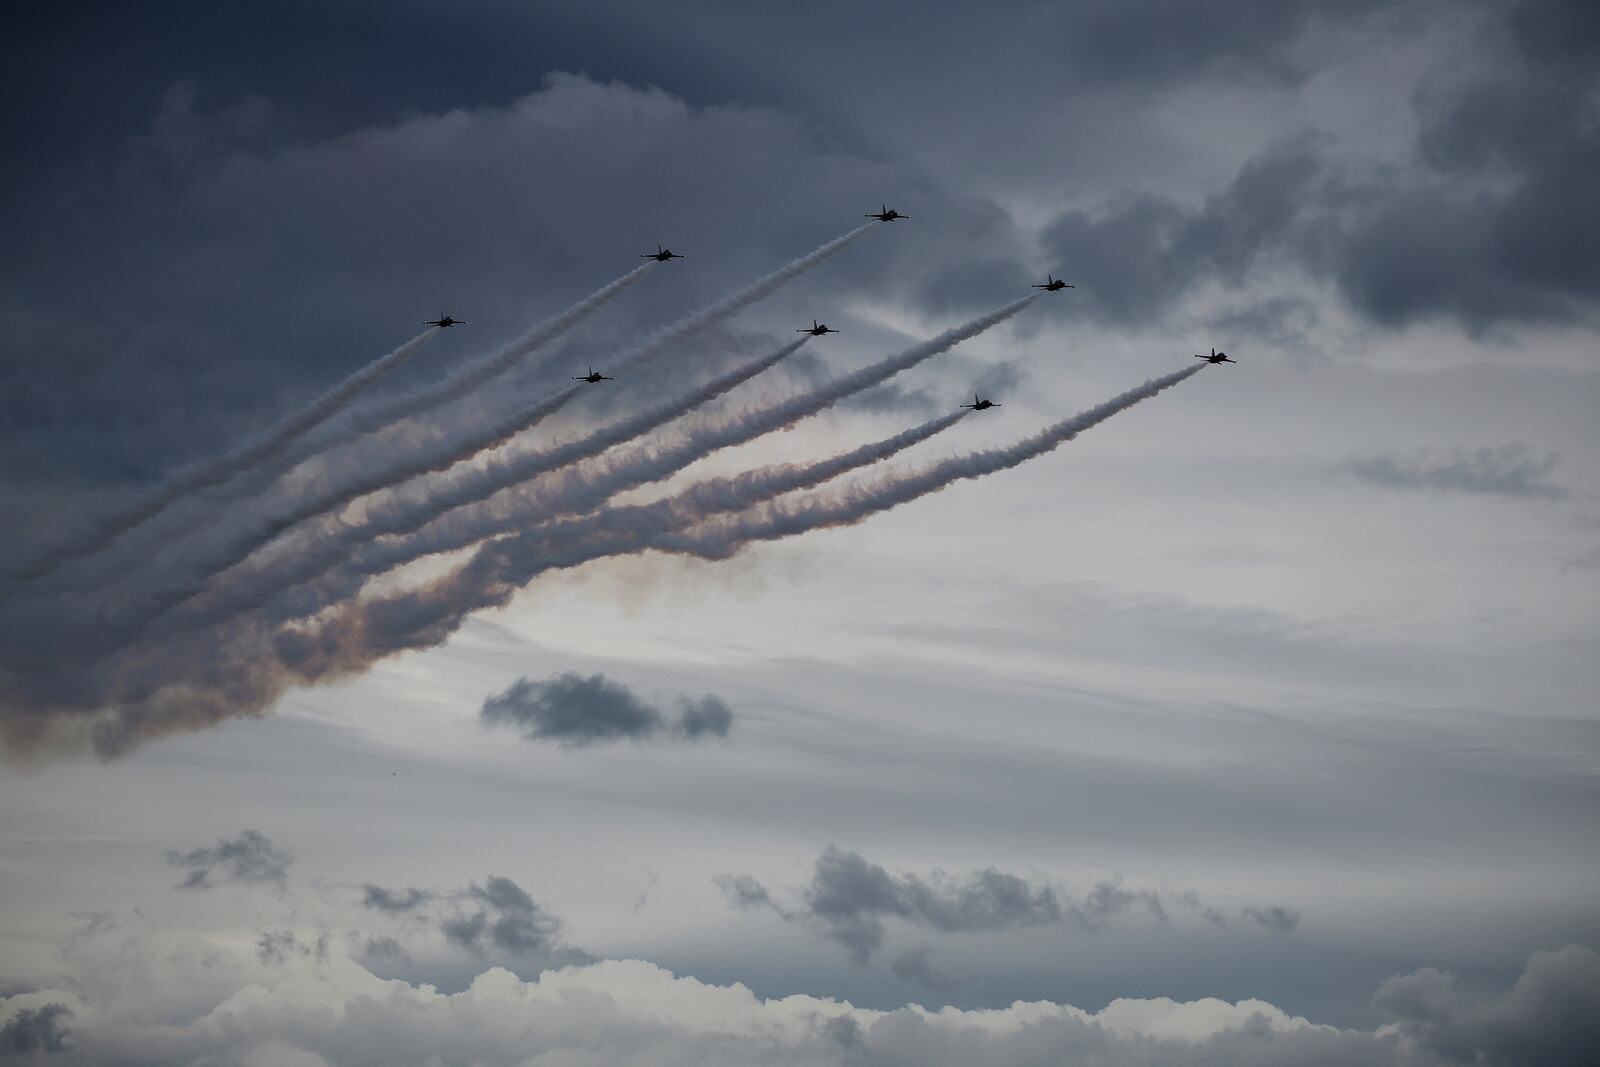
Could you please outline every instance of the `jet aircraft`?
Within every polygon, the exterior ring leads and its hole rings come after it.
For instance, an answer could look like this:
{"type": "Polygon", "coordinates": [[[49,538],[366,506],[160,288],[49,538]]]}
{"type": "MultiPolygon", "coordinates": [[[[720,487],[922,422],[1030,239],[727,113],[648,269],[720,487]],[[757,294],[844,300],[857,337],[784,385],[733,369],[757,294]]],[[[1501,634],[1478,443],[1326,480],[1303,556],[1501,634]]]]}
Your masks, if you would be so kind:
{"type": "Polygon", "coordinates": [[[427,322],[427,325],[435,326],[441,328],[446,328],[463,322],[465,320],[456,320],[447,315],[442,314],[440,319],[427,322]]]}
{"type": "Polygon", "coordinates": [[[679,258],[687,258],[684,256],[663,248],[658,244],[657,252],[652,253],[641,254],[640,258],[652,259],[663,262],[679,258]]]}
{"type": "Polygon", "coordinates": [[[840,331],[831,328],[824,324],[820,324],[814,319],[812,328],[800,328],[795,332],[807,333],[813,336],[821,336],[831,333],[839,333],[840,331]]]}
{"type": "Polygon", "coordinates": [[[592,384],[607,380],[615,380],[613,377],[604,375],[594,371],[592,367],[590,367],[586,376],[574,376],[573,380],[581,381],[592,384]]]}
{"type": "Polygon", "coordinates": [[[1073,288],[1076,286],[1063,281],[1054,279],[1052,275],[1047,274],[1047,283],[1036,283],[1032,287],[1052,292],[1058,291],[1065,288],[1073,288]]]}
{"type": "Polygon", "coordinates": [[[876,219],[880,221],[889,222],[899,219],[908,219],[910,216],[902,214],[892,209],[888,209],[886,205],[881,205],[880,213],[873,214],[871,212],[863,217],[867,218],[876,219]]]}
{"type": "Polygon", "coordinates": [[[1231,359],[1224,353],[1218,353],[1215,348],[1212,348],[1210,356],[1196,354],[1194,358],[1198,358],[1203,359],[1212,364],[1219,364],[1224,362],[1237,363],[1237,361],[1231,359]]]}
{"type": "Polygon", "coordinates": [[[997,407],[1004,406],[990,400],[982,399],[975,392],[973,404],[962,404],[961,408],[969,408],[976,411],[986,410],[992,407],[997,407]]]}

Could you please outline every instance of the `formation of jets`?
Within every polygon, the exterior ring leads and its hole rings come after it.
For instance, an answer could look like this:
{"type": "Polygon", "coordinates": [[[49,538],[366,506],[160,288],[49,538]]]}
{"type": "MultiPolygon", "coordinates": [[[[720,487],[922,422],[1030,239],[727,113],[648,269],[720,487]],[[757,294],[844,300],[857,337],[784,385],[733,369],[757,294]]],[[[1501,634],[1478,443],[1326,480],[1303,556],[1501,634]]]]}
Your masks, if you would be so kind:
{"type": "MultiPolygon", "coordinates": [[[[885,222],[911,218],[883,204],[878,213],[868,213],[864,217],[885,222]]],[[[1047,273],[1046,283],[1034,283],[1032,287],[1048,292],[1077,287],[1047,273]]],[[[644,253],[639,257],[663,262],[686,257],[658,244],[655,253],[644,253]]],[[[814,319],[810,328],[800,328],[796,332],[817,336],[840,332],[814,319]]],[[[975,392],[973,402],[960,407],[980,411],[1003,406],[990,400],[983,399],[975,392]]],[[[616,379],[596,372],[591,366],[585,376],[574,376],[573,380],[592,384],[616,379]]],[[[1238,362],[1212,348],[1210,355],[1196,354],[1194,358],[1202,359],[1212,364],[1238,362]]],[[[428,321],[428,325],[445,328],[464,322],[442,314],[439,319],[428,321]]]]}

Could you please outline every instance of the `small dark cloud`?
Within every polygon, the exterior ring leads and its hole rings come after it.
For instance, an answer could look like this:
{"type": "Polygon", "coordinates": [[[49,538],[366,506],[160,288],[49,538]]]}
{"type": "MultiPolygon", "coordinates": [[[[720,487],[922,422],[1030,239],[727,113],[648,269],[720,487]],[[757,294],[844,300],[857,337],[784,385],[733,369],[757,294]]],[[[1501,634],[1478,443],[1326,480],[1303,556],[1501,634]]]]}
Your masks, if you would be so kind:
{"type": "Polygon", "coordinates": [[[1099,929],[1111,920],[1137,910],[1143,910],[1159,921],[1165,921],[1167,916],[1159,895],[1154,891],[1128,888],[1118,879],[1097,881],[1081,899],[1069,905],[1068,913],[1075,922],[1087,929],[1099,929]]]}
{"type": "Polygon", "coordinates": [[[446,940],[479,956],[499,953],[519,957],[538,957],[562,963],[584,962],[591,959],[588,954],[565,945],[560,938],[561,920],[538,903],[513,880],[499,876],[489,876],[482,884],[472,883],[462,896],[475,911],[459,913],[441,920],[440,929],[446,940]]]}
{"type": "Polygon", "coordinates": [[[719,887],[731,905],[742,910],[747,910],[773,906],[772,898],[764,886],[752,876],[747,874],[721,874],[712,879],[719,887]]]}
{"type": "Polygon", "coordinates": [[[1502,445],[1472,449],[1457,447],[1441,452],[1425,450],[1410,455],[1384,454],[1348,459],[1339,470],[1364,482],[1389,489],[1439,491],[1529,499],[1560,500],[1570,495],[1569,489],[1548,479],[1560,456],[1554,452],[1539,454],[1520,441],[1502,445]]]}
{"type": "Polygon", "coordinates": [[[1250,919],[1270,930],[1284,932],[1294,931],[1298,926],[1301,918],[1300,910],[1276,905],[1268,906],[1248,906],[1242,909],[1241,913],[1243,917],[1250,919]]]}
{"type": "Polygon", "coordinates": [[[321,933],[313,942],[302,941],[290,930],[262,932],[257,939],[257,957],[264,965],[279,965],[297,958],[314,959],[318,962],[326,962],[330,943],[330,935],[326,932],[321,933]]]}
{"type": "Polygon", "coordinates": [[[74,1015],[66,1005],[48,1004],[36,1009],[24,1009],[0,1025],[0,1057],[20,1057],[65,1052],[70,1031],[66,1024],[74,1015]]]}
{"type": "Polygon", "coordinates": [[[367,937],[357,952],[361,958],[396,965],[402,965],[410,961],[410,955],[396,938],[389,936],[367,937]]]}
{"type": "Polygon", "coordinates": [[[728,736],[734,714],[720,698],[710,694],[696,701],[684,699],[676,720],[637,697],[631,690],[598,674],[585,677],[569,672],[542,681],[520,678],[503,692],[485,699],[479,720],[486,725],[512,725],[528,740],[554,741],[566,747],[667,738],[689,741],[728,736]]]}
{"type": "Polygon", "coordinates": [[[255,830],[245,830],[236,838],[219,840],[216,845],[196,848],[188,852],[167,851],[166,857],[169,864],[187,870],[187,875],[178,887],[188,889],[206,889],[214,887],[213,875],[226,880],[251,885],[273,885],[281,888],[286,884],[288,867],[294,861],[292,852],[277,846],[266,836],[255,830]]]}
{"type": "Polygon", "coordinates": [[[431,892],[414,887],[407,887],[401,890],[392,890],[366,882],[362,887],[363,894],[362,905],[369,909],[392,914],[412,912],[430,902],[434,896],[431,892]]]}

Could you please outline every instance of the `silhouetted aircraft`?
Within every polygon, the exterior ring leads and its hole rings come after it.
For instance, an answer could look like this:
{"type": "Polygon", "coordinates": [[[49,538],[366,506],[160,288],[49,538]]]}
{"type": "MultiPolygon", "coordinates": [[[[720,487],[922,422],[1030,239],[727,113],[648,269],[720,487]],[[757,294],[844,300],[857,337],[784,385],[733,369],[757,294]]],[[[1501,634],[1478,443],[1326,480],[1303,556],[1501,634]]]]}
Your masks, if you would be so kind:
{"type": "Polygon", "coordinates": [[[687,258],[684,256],[662,248],[658,243],[658,248],[656,253],[641,254],[640,258],[653,259],[659,261],[667,261],[678,258],[687,258]]]}
{"type": "Polygon", "coordinates": [[[890,222],[899,219],[908,219],[910,216],[902,214],[892,209],[888,209],[886,205],[881,205],[880,213],[875,214],[867,213],[864,217],[886,222],[890,222]]]}
{"type": "Polygon", "coordinates": [[[1047,274],[1047,283],[1036,283],[1032,287],[1052,292],[1067,288],[1072,288],[1076,286],[1063,281],[1054,279],[1052,275],[1047,274]]]}
{"type": "Polygon", "coordinates": [[[978,394],[974,393],[974,403],[961,405],[962,408],[969,408],[976,411],[986,410],[992,407],[999,407],[1004,405],[995,403],[989,400],[979,398],[978,394]]]}
{"type": "Polygon", "coordinates": [[[613,377],[604,375],[594,371],[590,366],[587,376],[574,376],[573,380],[583,381],[592,384],[607,380],[615,380],[613,377]]]}
{"type": "Polygon", "coordinates": [[[1237,363],[1237,361],[1231,359],[1224,353],[1218,353],[1214,347],[1209,356],[1198,354],[1193,358],[1205,359],[1208,363],[1217,364],[1228,362],[1237,363]]]}
{"type": "Polygon", "coordinates": [[[806,333],[816,336],[821,336],[830,333],[836,333],[841,332],[831,328],[824,324],[820,324],[820,326],[814,318],[812,328],[802,328],[796,331],[806,333]]]}
{"type": "Polygon", "coordinates": [[[446,328],[463,322],[465,320],[456,320],[447,315],[441,315],[441,319],[428,321],[426,324],[442,328],[446,328]]]}

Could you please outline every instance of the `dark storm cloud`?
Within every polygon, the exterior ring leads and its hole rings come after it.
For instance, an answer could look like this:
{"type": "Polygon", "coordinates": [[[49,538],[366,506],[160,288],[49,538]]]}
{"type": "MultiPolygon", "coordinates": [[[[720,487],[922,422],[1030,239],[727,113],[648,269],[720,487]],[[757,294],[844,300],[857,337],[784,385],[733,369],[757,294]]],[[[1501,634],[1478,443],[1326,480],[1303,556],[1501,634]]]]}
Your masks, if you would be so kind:
{"type": "Polygon", "coordinates": [[[731,729],[733,713],[721,699],[711,694],[694,701],[683,699],[676,721],[639,698],[629,689],[598,674],[585,677],[569,672],[539,682],[522,677],[503,692],[485,699],[479,718],[486,725],[513,726],[528,740],[550,740],[572,748],[628,740],[639,741],[667,738],[694,741],[709,737],[726,737],[731,729]]]}
{"type": "Polygon", "coordinates": [[[1470,449],[1456,447],[1441,453],[1425,451],[1408,456],[1378,455],[1351,459],[1342,464],[1339,470],[1366,483],[1390,489],[1439,491],[1557,501],[1570,495],[1569,489],[1547,478],[1560,459],[1557,453],[1538,454],[1521,441],[1503,445],[1470,449]]]}
{"type": "Polygon", "coordinates": [[[1430,968],[1386,980],[1378,989],[1373,1002],[1376,1012],[1392,1021],[1411,1040],[1444,1056],[1450,1062],[1545,1067],[1586,1062],[1600,1046],[1600,954],[1586,947],[1571,945],[1558,950],[1533,953],[1524,972],[1507,995],[1486,999],[1465,997],[1455,989],[1455,976],[1430,968]]]}
{"type": "Polygon", "coordinates": [[[425,890],[409,886],[401,890],[392,890],[366,882],[362,887],[363,896],[362,905],[369,909],[392,914],[412,912],[422,907],[434,899],[434,894],[425,890]]]}
{"type": "Polygon", "coordinates": [[[187,870],[187,876],[178,886],[189,889],[210,889],[215,884],[212,879],[214,873],[224,880],[250,885],[273,885],[281,888],[286,884],[288,868],[293,860],[293,853],[276,845],[266,836],[255,830],[245,830],[235,838],[219,840],[215,845],[195,848],[187,852],[167,851],[167,863],[187,870]]]}
{"type": "Polygon", "coordinates": [[[74,1016],[70,1008],[60,1004],[48,1004],[36,1009],[23,1009],[0,1025],[0,1057],[32,1057],[39,1054],[50,1055],[64,1052],[68,1047],[67,1041],[70,1031],[66,1023],[74,1016]]]}
{"type": "Polygon", "coordinates": [[[460,912],[441,921],[439,928],[447,941],[480,956],[501,953],[519,957],[540,957],[563,962],[584,962],[592,957],[560,941],[561,920],[533,900],[531,896],[511,879],[490,875],[482,885],[473,882],[463,894],[464,903],[477,910],[460,912]]]}

